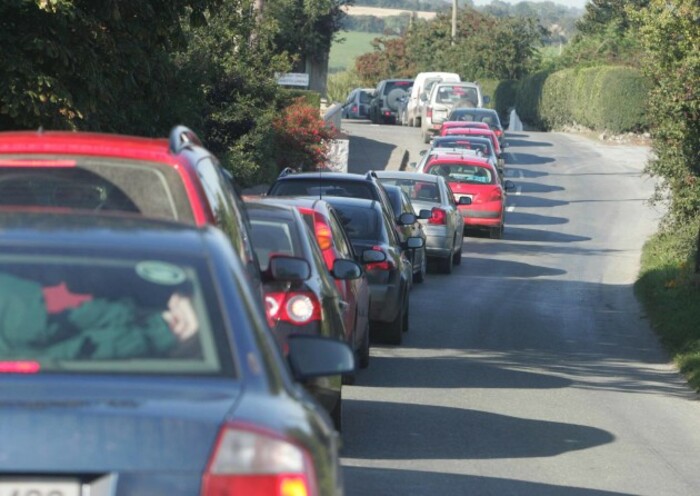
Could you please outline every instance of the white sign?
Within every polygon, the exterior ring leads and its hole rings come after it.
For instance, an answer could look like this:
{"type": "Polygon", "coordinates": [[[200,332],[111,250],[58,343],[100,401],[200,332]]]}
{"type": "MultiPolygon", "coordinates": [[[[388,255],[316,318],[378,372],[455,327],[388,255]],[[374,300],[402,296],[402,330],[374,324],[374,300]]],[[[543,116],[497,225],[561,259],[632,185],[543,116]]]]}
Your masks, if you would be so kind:
{"type": "Polygon", "coordinates": [[[341,139],[339,140],[331,140],[327,167],[334,172],[348,172],[349,146],[349,139],[341,139]]]}
{"type": "Polygon", "coordinates": [[[277,80],[278,84],[282,85],[308,87],[309,83],[309,74],[303,73],[287,73],[285,74],[277,74],[277,80]]]}

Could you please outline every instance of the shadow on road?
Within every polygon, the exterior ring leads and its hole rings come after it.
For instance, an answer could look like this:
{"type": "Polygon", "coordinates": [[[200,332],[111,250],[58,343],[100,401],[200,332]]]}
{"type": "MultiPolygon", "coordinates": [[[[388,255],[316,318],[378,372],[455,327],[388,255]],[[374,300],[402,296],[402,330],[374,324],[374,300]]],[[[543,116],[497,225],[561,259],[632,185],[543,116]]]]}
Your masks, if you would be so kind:
{"type": "MultiPolygon", "coordinates": [[[[498,262],[498,267],[497,276],[509,278],[524,278],[553,277],[566,274],[565,270],[546,267],[519,262],[507,261],[503,260],[498,262]]],[[[472,276],[477,277],[485,275],[492,276],[493,261],[485,258],[475,258],[463,256],[463,263],[466,267],[467,273],[472,276]]],[[[470,249],[467,253],[471,253],[470,249]]]]}
{"type": "Polygon", "coordinates": [[[511,147],[551,147],[554,145],[550,142],[534,141],[530,140],[518,139],[510,136],[513,135],[507,135],[507,139],[508,147],[505,149],[512,152],[511,147]]]}
{"type": "Polygon", "coordinates": [[[548,172],[536,171],[531,170],[518,167],[514,167],[511,163],[506,165],[505,173],[506,177],[510,179],[514,179],[523,178],[528,179],[533,178],[539,178],[550,175],[548,172]]]}
{"type": "Polygon", "coordinates": [[[519,183],[520,188],[522,193],[547,193],[563,191],[566,189],[560,186],[547,185],[543,184],[535,183],[519,183]]]}
{"type": "Polygon", "coordinates": [[[343,400],[344,418],[344,443],[343,456],[355,458],[394,460],[421,459],[444,459],[471,460],[549,457],[611,443],[616,438],[607,431],[583,425],[529,419],[475,410],[440,406],[357,400],[343,400]],[[368,443],[362,432],[368,425],[372,425],[372,442],[368,443]]]}
{"type": "Polygon", "coordinates": [[[506,218],[506,228],[504,234],[504,239],[512,241],[538,242],[559,243],[569,243],[586,241],[590,241],[591,237],[574,235],[551,231],[547,230],[528,228],[508,226],[508,221],[506,218]]]}
{"type": "Polygon", "coordinates": [[[433,496],[437,494],[454,495],[497,495],[540,496],[633,496],[632,494],[532,482],[512,479],[411,470],[403,470],[350,466],[344,466],[343,470],[346,481],[346,492],[347,496],[362,495],[398,495],[433,496]]]}
{"type": "Polygon", "coordinates": [[[516,203],[519,209],[522,207],[527,208],[546,208],[566,206],[570,203],[568,201],[560,200],[554,200],[521,194],[516,197],[510,197],[511,203],[516,203]]]}
{"type": "Polygon", "coordinates": [[[390,159],[392,152],[396,146],[362,137],[355,136],[351,136],[349,140],[349,151],[348,172],[363,174],[371,170],[384,170],[390,159]]]}
{"type": "Polygon", "coordinates": [[[547,216],[536,214],[515,211],[513,212],[507,212],[505,217],[507,226],[520,225],[560,225],[569,223],[569,219],[562,217],[547,216]]]}
{"type": "Polygon", "coordinates": [[[519,152],[510,152],[511,162],[515,162],[519,165],[541,165],[555,162],[555,158],[519,152]]]}

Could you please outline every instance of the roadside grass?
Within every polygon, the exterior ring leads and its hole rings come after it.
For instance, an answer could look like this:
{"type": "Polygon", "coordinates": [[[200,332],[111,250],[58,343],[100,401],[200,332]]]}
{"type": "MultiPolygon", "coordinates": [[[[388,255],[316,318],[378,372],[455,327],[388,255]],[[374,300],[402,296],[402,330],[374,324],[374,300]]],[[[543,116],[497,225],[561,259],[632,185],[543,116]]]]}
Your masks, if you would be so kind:
{"type": "Polygon", "coordinates": [[[344,31],[339,33],[340,41],[334,41],[331,47],[329,59],[329,73],[340,72],[344,70],[353,68],[356,57],[373,50],[371,43],[375,38],[384,36],[377,33],[371,33],[351,31],[344,31]]]}
{"type": "Polygon", "coordinates": [[[700,391],[700,275],[694,273],[695,244],[698,231],[698,223],[673,230],[664,227],[645,244],[642,255],[640,276],[635,285],[635,290],[646,311],[652,326],[659,336],[662,343],[669,352],[681,372],[696,391],[700,391]]]}

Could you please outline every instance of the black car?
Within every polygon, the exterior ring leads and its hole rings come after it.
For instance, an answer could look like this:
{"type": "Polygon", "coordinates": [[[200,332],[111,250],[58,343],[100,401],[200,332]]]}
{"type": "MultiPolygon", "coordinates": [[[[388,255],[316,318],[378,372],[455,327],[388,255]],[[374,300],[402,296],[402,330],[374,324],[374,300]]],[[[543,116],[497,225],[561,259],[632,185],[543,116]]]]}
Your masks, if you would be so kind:
{"type": "Polygon", "coordinates": [[[370,318],[373,334],[381,334],[386,341],[392,344],[401,344],[403,332],[409,331],[409,296],[412,277],[411,264],[405,251],[424,247],[423,239],[412,237],[402,243],[395,229],[392,220],[377,201],[367,199],[332,197],[325,199],[334,206],[360,260],[364,265],[370,285],[370,318]]]}
{"type": "MultiPolygon", "coordinates": [[[[313,234],[299,212],[294,208],[249,201],[247,205],[252,227],[253,246],[261,267],[267,315],[271,326],[279,341],[282,349],[286,348],[289,336],[295,334],[318,335],[342,341],[346,340],[343,318],[344,302],[341,298],[333,278],[344,280],[361,278],[363,269],[354,260],[336,260],[330,274],[325,265],[322,254],[313,234]],[[301,259],[297,272],[305,276],[294,280],[280,280],[273,275],[273,267],[279,257],[295,257],[301,259]]],[[[341,429],[342,415],[341,392],[342,376],[337,376],[306,384],[309,389],[330,414],[337,429],[341,429]]]]}
{"type": "MultiPolygon", "coordinates": [[[[397,221],[397,232],[401,241],[404,242],[410,237],[418,237],[423,239],[425,245],[426,237],[422,224],[418,221],[413,204],[402,188],[398,186],[389,184],[382,184],[390,200],[395,218],[397,221]],[[416,218],[413,224],[398,221],[403,215],[403,219],[409,219],[411,214],[416,218]]],[[[408,256],[412,265],[413,275],[413,281],[419,283],[423,283],[427,270],[427,259],[425,246],[421,248],[408,251],[408,256]]]]}
{"type": "Polygon", "coordinates": [[[376,124],[381,123],[396,123],[400,101],[402,97],[409,94],[409,90],[413,84],[413,79],[387,79],[379,82],[373,94],[369,109],[369,116],[371,121],[376,124]]]}
{"type": "Polygon", "coordinates": [[[351,119],[367,119],[369,116],[369,106],[372,98],[373,88],[356,88],[351,91],[342,107],[342,118],[351,119]]]}
{"type": "MultiPolygon", "coordinates": [[[[0,444],[0,484],[3,494],[110,494],[117,496],[140,494],[179,496],[226,494],[268,494],[269,487],[294,487],[297,494],[339,495],[343,493],[338,453],[339,437],[326,413],[294,380],[350,372],[354,367],[352,350],[344,343],[315,336],[290,336],[285,358],[280,352],[239,259],[226,236],[217,227],[196,227],[137,216],[5,211],[0,211],[0,350],[2,401],[0,412],[3,440],[0,444]]],[[[273,278],[296,279],[299,259],[280,257],[270,273],[273,278]]]]}

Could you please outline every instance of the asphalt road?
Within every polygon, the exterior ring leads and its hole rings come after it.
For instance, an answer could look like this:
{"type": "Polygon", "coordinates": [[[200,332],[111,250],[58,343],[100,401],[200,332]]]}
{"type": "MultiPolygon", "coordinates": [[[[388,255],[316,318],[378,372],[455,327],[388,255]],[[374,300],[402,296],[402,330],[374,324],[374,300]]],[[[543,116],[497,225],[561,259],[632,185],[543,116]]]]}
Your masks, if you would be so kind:
{"type": "MultiPolygon", "coordinates": [[[[654,231],[660,213],[647,204],[654,185],[642,172],[648,151],[643,147],[601,144],[576,135],[558,133],[510,132],[506,176],[517,184],[517,191],[509,195],[504,240],[465,236],[463,262],[450,276],[432,274],[411,293],[410,328],[401,347],[374,346],[369,369],[360,373],[356,385],[344,389],[343,463],[348,496],[416,495],[557,495],[590,496],[613,495],[700,495],[700,404],[661,350],[632,292],[644,240],[654,231]]],[[[398,167],[397,158],[407,149],[413,162],[422,148],[417,129],[344,121],[344,129],[351,137],[349,171],[398,167]]]]}

